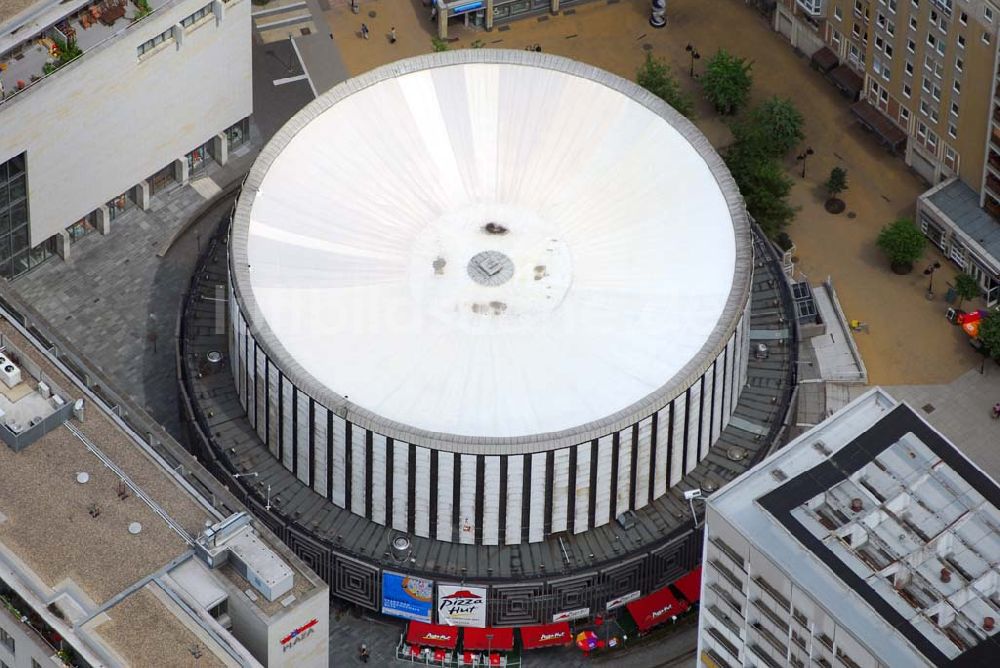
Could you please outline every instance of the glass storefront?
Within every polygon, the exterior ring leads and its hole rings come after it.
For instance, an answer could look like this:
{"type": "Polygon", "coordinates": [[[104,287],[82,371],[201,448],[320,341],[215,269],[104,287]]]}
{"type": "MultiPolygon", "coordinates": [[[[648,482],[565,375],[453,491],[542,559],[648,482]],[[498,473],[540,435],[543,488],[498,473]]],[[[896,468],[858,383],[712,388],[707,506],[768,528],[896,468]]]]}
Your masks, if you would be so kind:
{"type": "Polygon", "coordinates": [[[175,174],[174,163],[170,163],[154,174],[149,178],[150,188],[150,195],[152,196],[163,191],[175,182],[175,174]]]}
{"type": "Polygon", "coordinates": [[[188,174],[190,179],[197,174],[204,172],[207,167],[207,161],[209,157],[210,142],[208,142],[193,150],[186,155],[189,170],[188,174]]]}
{"type": "Polygon", "coordinates": [[[135,205],[134,201],[130,195],[131,190],[111,199],[107,204],[109,214],[109,218],[112,222],[135,205]]]}
{"type": "Polygon", "coordinates": [[[71,243],[73,243],[96,231],[96,213],[92,212],[67,228],[68,235],[71,243]]]}
{"type": "Polygon", "coordinates": [[[227,138],[229,152],[249,141],[249,118],[245,118],[232,126],[226,129],[225,134],[227,138]]]}

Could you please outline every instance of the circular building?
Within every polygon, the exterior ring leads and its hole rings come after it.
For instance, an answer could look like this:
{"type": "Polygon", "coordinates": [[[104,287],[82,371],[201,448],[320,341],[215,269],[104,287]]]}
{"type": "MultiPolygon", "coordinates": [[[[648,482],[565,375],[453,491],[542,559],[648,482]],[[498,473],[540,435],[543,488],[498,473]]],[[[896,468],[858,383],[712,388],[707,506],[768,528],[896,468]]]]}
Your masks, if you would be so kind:
{"type": "Polygon", "coordinates": [[[519,51],[463,50],[418,57],[372,71],[324,94],[296,115],[264,149],[243,186],[230,235],[231,359],[239,395],[257,435],[293,475],[333,503],[380,524],[436,540],[489,545],[539,541],[556,532],[584,532],[652,502],[699,463],[729,420],[746,377],[752,254],[748,221],[739,192],[718,155],[694,126],[657,98],[624,79],[567,59],[519,51]]]}

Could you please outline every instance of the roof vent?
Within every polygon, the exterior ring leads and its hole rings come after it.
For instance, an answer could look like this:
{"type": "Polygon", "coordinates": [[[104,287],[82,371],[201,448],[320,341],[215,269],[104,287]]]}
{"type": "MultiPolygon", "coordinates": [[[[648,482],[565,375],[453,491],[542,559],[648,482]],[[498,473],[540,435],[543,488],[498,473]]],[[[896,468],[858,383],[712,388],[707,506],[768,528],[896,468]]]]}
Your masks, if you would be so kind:
{"type": "Polygon", "coordinates": [[[827,456],[831,454],[831,451],[825,444],[822,440],[817,440],[813,445],[814,448],[821,453],[827,456]]]}
{"type": "Polygon", "coordinates": [[[706,480],[701,484],[701,489],[705,492],[711,493],[712,492],[717,491],[718,487],[717,483],[711,480],[706,480]]]}
{"type": "Polygon", "coordinates": [[[128,532],[133,535],[137,535],[142,532],[142,527],[141,523],[137,522],[133,522],[128,525],[128,532]]]}
{"type": "Polygon", "coordinates": [[[732,446],[727,449],[726,454],[727,458],[733,461],[741,461],[746,458],[747,454],[747,450],[739,446],[732,446]]]}
{"type": "Polygon", "coordinates": [[[986,616],[983,621],[983,628],[987,631],[993,631],[995,624],[995,619],[990,616],[986,616]]]}
{"type": "Polygon", "coordinates": [[[396,535],[391,541],[390,547],[394,558],[401,561],[406,559],[409,555],[411,547],[411,541],[406,535],[396,535]]]}
{"type": "Polygon", "coordinates": [[[217,351],[210,351],[206,356],[207,361],[214,364],[218,363],[222,361],[222,356],[221,352],[217,351]]]}
{"type": "Polygon", "coordinates": [[[86,484],[90,478],[89,473],[83,471],[76,474],[76,481],[80,484],[86,484]]]}
{"type": "Polygon", "coordinates": [[[788,476],[784,471],[779,468],[774,468],[771,472],[772,477],[778,481],[782,481],[787,480],[788,476]]]}
{"type": "Polygon", "coordinates": [[[951,578],[950,571],[946,568],[942,568],[940,572],[940,580],[945,583],[950,582],[951,578]]]}
{"type": "Polygon", "coordinates": [[[863,501],[859,498],[852,498],[850,506],[851,510],[856,513],[861,512],[863,508],[863,501]]]}

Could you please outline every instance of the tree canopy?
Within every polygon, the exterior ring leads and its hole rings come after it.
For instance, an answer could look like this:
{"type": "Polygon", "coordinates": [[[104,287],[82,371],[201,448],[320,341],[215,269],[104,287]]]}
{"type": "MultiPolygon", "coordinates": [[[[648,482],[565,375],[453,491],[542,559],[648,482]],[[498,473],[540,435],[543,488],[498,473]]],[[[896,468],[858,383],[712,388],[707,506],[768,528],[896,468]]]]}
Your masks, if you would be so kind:
{"type": "Polygon", "coordinates": [[[877,245],[886,255],[894,268],[905,268],[908,272],[912,265],[923,253],[926,241],[924,236],[911,219],[901,218],[882,228],[877,240],[877,245]]]}
{"type": "Polygon", "coordinates": [[[958,307],[961,308],[962,303],[968,299],[973,299],[979,296],[981,292],[980,287],[976,280],[970,275],[966,273],[961,273],[956,276],[954,288],[956,294],[960,299],[958,307]]]}
{"type": "Polygon", "coordinates": [[[1000,311],[994,311],[981,321],[978,336],[987,353],[995,359],[1000,360],[1000,311]]]}
{"type": "Polygon", "coordinates": [[[741,122],[733,125],[733,134],[737,141],[748,141],[759,142],[763,151],[776,157],[783,157],[805,138],[802,129],[804,120],[802,115],[790,100],[774,96],[754,107],[741,122]]]}
{"type": "Polygon", "coordinates": [[[708,61],[704,72],[701,77],[701,81],[705,95],[719,113],[729,115],[734,114],[744,106],[748,100],[752,82],[751,70],[752,63],[743,58],[732,55],[724,49],[720,49],[708,61]]]}
{"type": "Polygon", "coordinates": [[[839,167],[834,167],[831,171],[829,178],[824,185],[830,197],[834,198],[844,191],[848,189],[847,173],[846,169],[839,167]]]}
{"type": "Polygon", "coordinates": [[[693,113],[693,103],[689,96],[682,91],[677,81],[672,75],[669,67],[662,58],[654,58],[650,53],[646,53],[646,59],[637,72],[636,80],[638,84],[663,100],[683,115],[690,118],[693,113]]]}

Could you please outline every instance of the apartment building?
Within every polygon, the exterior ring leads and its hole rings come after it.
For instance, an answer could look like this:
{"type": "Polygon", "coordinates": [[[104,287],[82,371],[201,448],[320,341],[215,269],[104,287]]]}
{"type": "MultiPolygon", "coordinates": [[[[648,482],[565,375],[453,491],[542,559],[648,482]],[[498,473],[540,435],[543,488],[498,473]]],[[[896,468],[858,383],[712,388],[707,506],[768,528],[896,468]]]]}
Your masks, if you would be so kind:
{"type": "Polygon", "coordinates": [[[925,234],[961,269],[976,278],[989,305],[1000,303],[1000,150],[1000,102],[997,97],[997,82],[1000,75],[1000,3],[996,0],[781,0],[776,9],[773,26],[806,54],[823,56],[818,60],[837,63],[857,76],[859,100],[851,111],[888,146],[901,150],[906,163],[933,186],[917,202],[917,220],[925,234]]]}
{"type": "Polygon", "coordinates": [[[1000,652],[1000,561],[1000,486],[910,408],[876,387],[710,497],[707,503],[699,633],[699,666],[714,668],[735,666],[873,668],[944,666],[963,668],[995,666],[1000,652]]]}
{"type": "Polygon", "coordinates": [[[6,321],[0,324],[0,666],[10,668],[128,666],[252,666],[321,668],[329,664],[329,587],[269,531],[253,522],[243,509],[208,501],[180,474],[169,468],[145,442],[71,379],[25,331],[6,321]]]}
{"type": "Polygon", "coordinates": [[[436,8],[435,14],[439,38],[444,39],[448,37],[449,26],[461,25],[491,30],[495,24],[501,24],[516,19],[548,13],[555,14],[561,11],[572,10],[581,5],[592,0],[430,0],[436,8]]]}
{"type": "Polygon", "coordinates": [[[252,105],[250,0],[4,0],[0,5],[0,277],[13,278],[57,253],[67,258],[73,242],[92,232],[109,233],[113,223],[128,207],[148,207],[152,195],[177,183],[184,183],[212,160],[222,163],[247,140],[252,105]]]}

